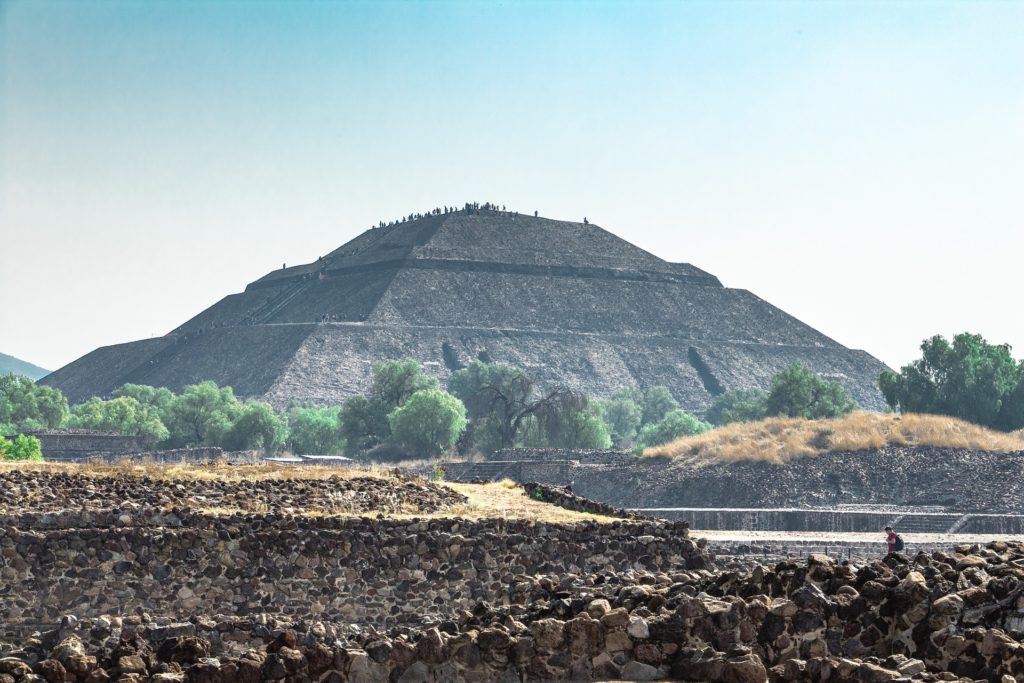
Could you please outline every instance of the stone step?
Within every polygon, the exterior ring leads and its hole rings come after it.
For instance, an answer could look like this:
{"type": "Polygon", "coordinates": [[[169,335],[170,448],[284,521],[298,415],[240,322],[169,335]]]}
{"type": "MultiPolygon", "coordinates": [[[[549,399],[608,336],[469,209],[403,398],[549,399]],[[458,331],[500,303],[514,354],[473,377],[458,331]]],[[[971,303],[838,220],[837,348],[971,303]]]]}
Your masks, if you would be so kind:
{"type": "Polygon", "coordinates": [[[962,515],[956,514],[918,515],[911,514],[902,516],[895,528],[899,533],[948,533],[960,520],[962,515]]]}

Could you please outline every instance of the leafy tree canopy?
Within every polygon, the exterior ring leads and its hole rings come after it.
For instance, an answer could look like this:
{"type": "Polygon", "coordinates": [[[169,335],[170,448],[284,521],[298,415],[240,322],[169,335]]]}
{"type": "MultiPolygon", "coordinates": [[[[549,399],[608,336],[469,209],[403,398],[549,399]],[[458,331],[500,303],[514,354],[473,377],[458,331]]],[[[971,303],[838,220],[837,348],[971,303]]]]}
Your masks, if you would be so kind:
{"type": "Polygon", "coordinates": [[[151,405],[141,403],[134,398],[126,395],[107,401],[94,397],[88,401],[73,407],[71,416],[66,422],[66,426],[80,428],[114,432],[120,434],[141,436],[147,445],[153,445],[168,438],[169,431],[160,418],[159,411],[151,405]]]}
{"type": "Polygon", "coordinates": [[[609,399],[598,403],[599,414],[607,425],[610,437],[614,445],[618,447],[627,447],[634,443],[642,421],[642,396],[636,390],[624,390],[618,392],[609,399]]]}
{"type": "Polygon", "coordinates": [[[288,423],[285,417],[275,412],[271,406],[263,402],[251,401],[242,405],[229,429],[223,438],[221,445],[229,450],[242,450],[259,449],[269,452],[276,452],[284,443],[288,434],[288,423]]]}
{"type": "Polygon", "coordinates": [[[165,387],[157,387],[128,383],[113,391],[113,397],[129,397],[134,399],[144,406],[148,406],[157,411],[157,415],[163,418],[168,412],[175,397],[174,393],[165,387]]]}
{"type": "Polygon", "coordinates": [[[803,417],[811,419],[836,417],[853,411],[858,406],[838,382],[824,380],[819,375],[796,361],[774,377],[765,404],[766,414],[771,416],[780,415],[792,417],[803,417]]]}
{"type": "Polygon", "coordinates": [[[427,389],[415,392],[388,416],[389,423],[394,441],[408,450],[410,454],[419,457],[427,457],[436,455],[448,450],[454,445],[467,426],[465,406],[458,398],[437,389],[427,389]]]}
{"type": "Polygon", "coordinates": [[[588,399],[583,395],[563,387],[557,387],[547,392],[541,391],[534,380],[519,368],[473,361],[469,366],[452,374],[449,383],[449,390],[466,405],[471,419],[486,421],[481,429],[474,428],[473,434],[482,437],[472,445],[482,452],[489,453],[493,449],[511,447],[520,442],[528,421],[535,420],[542,433],[546,433],[563,417],[586,408],[588,399]]]}
{"type": "Polygon", "coordinates": [[[679,409],[674,409],[665,414],[658,422],[646,425],[640,430],[638,438],[638,447],[642,449],[671,442],[679,438],[702,433],[711,429],[713,426],[679,409]]]}
{"type": "Polygon", "coordinates": [[[646,425],[659,422],[670,412],[680,408],[679,404],[673,397],[667,387],[658,385],[644,389],[642,396],[642,424],[646,425]]]}
{"type": "Polygon", "coordinates": [[[294,406],[287,411],[288,429],[288,447],[292,452],[300,454],[335,454],[343,451],[344,443],[338,409],[294,406]]]}
{"type": "Polygon", "coordinates": [[[375,365],[373,371],[373,379],[370,394],[371,400],[377,403],[386,415],[402,404],[416,392],[424,390],[435,390],[441,388],[436,378],[426,376],[418,362],[410,357],[399,361],[385,361],[375,365]]]}
{"type": "Polygon", "coordinates": [[[23,435],[19,435],[12,440],[8,440],[0,437],[0,459],[11,461],[43,461],[43,456],[41,450],[39,438],[23,435]]]}
{"type": "Polygon", "coordinates": [[[390,432],[390,426],[386,424],[386,415],[383,425],[381,411],[364,396],[356,396],[346,400],[340,411],[341,435],[345,445],[344,450],[347,456],[356,456],[372,448],[383,441],[390,432]]]}
{"type": "Polygon", "coordinates": [[[767,393],[759,389],[736,389],[724,393],[718,396],[707,411],[704,416],[707,421],[715,425],[722,425],[735,422],[748,422],[763,419],[766,415],[767,393]]]}
{"type": "Polygon", "coordinates": [[[174,397],[167,412],[166,425],[170,432],[170,436],[165,445],[171,448],[200,445],[219,446],[223,444],[227,435],[242,411],[242,404],[238,401],[230,387],[218,387],[213,381],[206,381],[198,384],[187,386],[182,393],[174,397]]]}
{"type": "Polygon", "coordinates": [[[407,358],[402,360],[381,362],[374,366],[371,388],[367,397],[355,397],[347,400],[340,411],[341,432],[346,444],[346,455],[357,455],[387,441],[391,434],[391,429],[388,415],[419,390],[439,390],[439,383],[436,379],[425,375],[419,363],[415,359],[407,358]]]}
{"type": "Polygon", "coordinates": [[[69,409],[67,401],[58,389],[37,384],[24,375],[0,375],[0,426],[9,433],[59,427],[68,417],[69,409]]]}
{"type": "Polygon", "coordinates": [[[586,449],[601,449],[611,447],[612,441],[608,426],[604,420],[595,412],[588,410],[575,410],[560,416],[557,422],[549,421],[545,427],[544,440],[547,446],[559,448],[586,449]]]}
{"type": "Polygon", "coordinates": [[[963,333],[954,337],[952,344],[939,334],[921,344],[922,357],[903,367],[898,374],[888,371],[882,372],[879,385],[890,407],[905,412],[918,412],[950,415],[982,425],[1009,430],[1024,427],[1024,364],[1013,361],[1009,345],[991,345],[980,335],[963,333]]]}

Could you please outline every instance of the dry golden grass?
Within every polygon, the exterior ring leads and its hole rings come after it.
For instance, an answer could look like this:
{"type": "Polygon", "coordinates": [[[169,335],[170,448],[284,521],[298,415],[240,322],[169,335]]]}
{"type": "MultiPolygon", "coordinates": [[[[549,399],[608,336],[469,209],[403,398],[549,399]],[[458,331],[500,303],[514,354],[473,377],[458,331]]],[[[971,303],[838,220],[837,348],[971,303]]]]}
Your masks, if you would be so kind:
{"type": "Polygon", "coordinates": [[[873,449],[889,446],[931,446],[972,449],[986,451],[1011,452],[1024,450],[1024,430],[1011,433],[996,432],[949,416],[914,414],[899,415],[862,412],[856,412],[839,418],[823,420],[809,420],[801,418],[770,418],[756,422],[730,424],[700,435],[682,438],[671,443],[645,450],[644,457],[672,457],[698,462],[753,460],[777,462],[834,451],[852,451],[873,449]]]}
{"type": "Polygon", "coordinates": [[[588,513],[576,512],[530,498],[522,487],[511,480],[505,480],[483,484],[468,484],[445,482],[443,484],[464,495],[469,499],[466,505],[451,510],[440,516],[455,516],[473,519],[489,519],[498,518],[560,523],[573,523],[587,520],[603,522],[621,521],[614,518],[588,513]]]}

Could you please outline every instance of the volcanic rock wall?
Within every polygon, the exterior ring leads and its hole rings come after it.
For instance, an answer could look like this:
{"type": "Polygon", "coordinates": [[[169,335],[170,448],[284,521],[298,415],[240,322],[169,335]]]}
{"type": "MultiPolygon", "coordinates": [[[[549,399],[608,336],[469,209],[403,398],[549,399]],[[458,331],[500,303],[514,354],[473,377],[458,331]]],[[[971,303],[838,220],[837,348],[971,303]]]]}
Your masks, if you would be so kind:
{"type": "MultiPolygon", "coordinates": [[[[863,505],[917,507],[930,506],[963,513],[1018,513],[1024,509],[1024,452],[1006,453],[920,446],[826,453],[818,456],[794,458],[782,464],[763,461],[694,462],[683,459],[655,458],[624,458],[618,451],[609,451],[607,460],[594,456],[573,466],[569,472],[575,494],[625,508],[756,508],[761,509],[802,507],[831,508],[843,505],[863,505]]],[[[552,450],[552,457],[564,457],[565,451],[552,450]]]]}
{"type": "Polygon", "coordinates": [[[205,613],[229,615],[271,614],[296,619],[314,616],[324,620],[379,624],[419,623],[474,607],[481,600],[506,604],[528,599],[532,584],[524,579],[527,575],[611,572],[637,568],[663,570],[707,567],[707,555],[688,538],[683,524],[631,523],[562,525],[495,520],[469,521],[461,519],[407,520],[321,518],[257,515],[219,517],[149,509],[135,512],[72,512],[0,518],[0,595],[8,596],[0,605],[0,622],[53,622],[66,613],[81,617],[149,611],[184,618],[201,608],[205,613]]]}
{"type": "Polygon", "coordinates": [[[1024,647],[1021,643],[1024,547],[994,542],[984,549],[968,546],[907,558],[898,556],[858,567],[813,554],[806,563],[782,562],[770,567],[755,565],[742,571],[611,574],[540,579],[537,600],[510,606],[481,604],[439,624],[357,632],[314,620],[296,623],[293,631],[273,619],[214,619],[201,615],[181,624],[153,620],[148,614],[84,620],[70,618],[14,651],[0,638],[0,673],[15,681],[107,681],[116,676],[123,683],[212,683],[321,680],[331,683],[435,683],[461,681],[648,680],[723,681],[727,683],[854,681],[863,682],[964,680],[1012,683],[1024,676],[1024,647]]]}

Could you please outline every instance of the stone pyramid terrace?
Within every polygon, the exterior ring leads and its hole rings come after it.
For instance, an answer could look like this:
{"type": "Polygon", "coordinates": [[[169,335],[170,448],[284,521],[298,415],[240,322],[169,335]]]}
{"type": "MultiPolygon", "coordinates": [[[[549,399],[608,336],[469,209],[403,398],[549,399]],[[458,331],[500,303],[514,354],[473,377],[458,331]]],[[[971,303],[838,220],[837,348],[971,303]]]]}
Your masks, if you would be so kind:
{"type": "Polygon", "coordinates": [[[333,406],[368,388],[373,363],[411,355],[425,365],[426,371],[442,379],[474,358],[520,366],[548,385],[563,384],[601,397],[627,386],[667,385],[686,410],[702,412],[719,392],[738,387],[766,387],[773,375],[796,360],[843,384],[864,409],[880,409],[885,405],[875,383],[883,365],[864,351],[850,350],[746,290],[725,288],[715,276],[689,264],[669,263],[592,224],[569,222],[469,206],[464,210],[437,213],[369,230],[315,262],[273,271],[195,316],[166,336],[100,348],[49,375],[43,382],[61,388],[72,402],[105,395],[128,381],[177,389],[208,378],[233,388],[239,396],[263,399],[280,408],[295,400],[333,406]]]}

